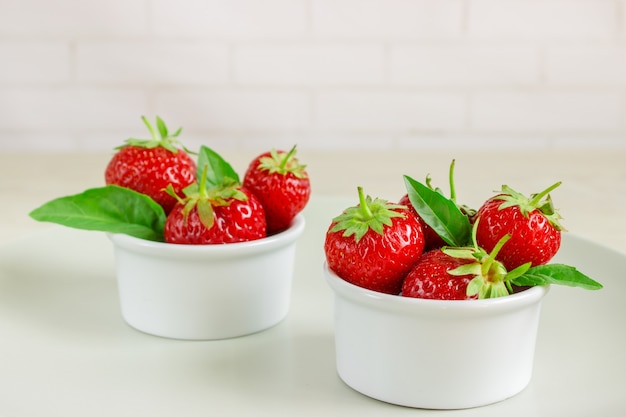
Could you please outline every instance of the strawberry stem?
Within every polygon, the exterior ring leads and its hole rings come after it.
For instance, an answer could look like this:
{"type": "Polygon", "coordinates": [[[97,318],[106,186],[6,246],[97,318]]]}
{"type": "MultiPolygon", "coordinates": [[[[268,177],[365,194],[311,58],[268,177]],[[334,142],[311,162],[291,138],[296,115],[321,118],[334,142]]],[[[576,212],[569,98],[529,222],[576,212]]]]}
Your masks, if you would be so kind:
{"type": "Polygon", "coordinates": [[[454,176],[455,160],[453,159],[450,165],[449,172],[449,179],[450,195],[450,199],[454,202],[456,202],[456,193],[454,181],[454,176]]]}
{"type": "Polygon", "coordinates": [[[206,198],[208,195],[206,188],[207,179],[208,167],[208,163],[203,166],[201,178],[200,176],[199,193],[201,198],[206,198]]]}
{"type": "Polygon", "coordinates": [[[364,189],[360,186],[357,187],[358,193],[360,206],[360,210],[362,214],[364,220],[367,220],[372,218],[373,216],[372,212],[366,199],[363,190],[364,189]]]}
{"type": "Polygon", "coordinates": [[[296,145],[294,145],[291,149],[283,158],[280,164],[279,168],[279,172],[284,172],[286,169],[286,165],[296,152],[296,145]]]}
{"type": "Polygon", "coordinates": [[[533,198],[530,203],[530,205],[534,207],[538,207],[540,200],[545,196],[562,184],[561,180],[546,189],[540,193],[533,196],[533,198]]]}
{"type": "Polygon", "coordinates": [[[157,134],[155,130],[151,124],[145,116],[141,116],[142,120],[149,130],[151,134],[152,139],[157,142],[161,141],[162,138],[159,136],[157,136],[157,134]]]}
{"type": "Polygon", "coordinates": [[[499,240],[491,252],[490,255],[491,258],[495,259],[497,255],[506,242],[512,237],[510,236],[512,235],[506,234],[499,240]]]}
{"type": "Polygon", "coordinates": [[[506,234],[499,240],[483,264],[483,271],[486,277],[491,268],[494,262],[496,262],[496,257],[499,252],[504,245],[511,237],[512,235],[506,234]]]}

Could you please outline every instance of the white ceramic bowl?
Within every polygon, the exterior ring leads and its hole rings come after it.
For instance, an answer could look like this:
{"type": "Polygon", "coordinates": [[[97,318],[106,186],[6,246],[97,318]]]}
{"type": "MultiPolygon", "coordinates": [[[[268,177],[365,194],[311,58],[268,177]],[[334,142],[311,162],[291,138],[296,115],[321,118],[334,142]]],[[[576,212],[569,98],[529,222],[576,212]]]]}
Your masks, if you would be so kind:
{"type": "Polygon", "coordinates": [[[127,323],[140,331],[163,337],[193,340],[206,340],[230,338],[254,333],[273,326],[285,318],[289,309],[296,243],[305,226],[304,216],[298,214],[289,229],[273,236],[248,242],[214,245],[180,245],[148,241],[121,234],[108,234],[114,248],[118,286],[122,315],[127,323]]]}
{"type": "Polygon", "coordinates": [[[448,301],[408,298],[375,292],[351,284],[338,277],[324,264],[324,272],[327,281],[334,293],[336,364],[338,375],[346,384],[361,393],[379,400],[403,406],[432,409],[456,409],[476,407],[500,401],[515,395],[525,388],[531,379],[541,303],[550,287],[534,287],[516,294],[491,300],[476,300],[448,301]]]}

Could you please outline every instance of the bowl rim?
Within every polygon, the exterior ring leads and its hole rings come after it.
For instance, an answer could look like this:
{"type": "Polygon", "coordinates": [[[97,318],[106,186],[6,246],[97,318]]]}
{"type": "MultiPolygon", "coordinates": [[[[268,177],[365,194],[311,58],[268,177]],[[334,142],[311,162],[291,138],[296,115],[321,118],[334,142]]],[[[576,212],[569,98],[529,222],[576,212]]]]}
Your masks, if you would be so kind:
{"type": "Polygon", "coordinates": [[[236,256],[237,257],[249,254],[257,254],[275,250],[293,243],[303,232],[305,227],[305,219],[303,214],[296,215],[288,229],[267,237],[250,241],[221,244],[177,244],[147,240],[120,233],[107,233],[107,237],[111,240],[116,247],[139,253],[154,255],[175,256],[185,256],[214,255],[220,257],[236,256]]]}
{"type": "Polygon", "coordinates": [[[415,298],[383,293],[360,287],[341,278],[331,270],[326,261],[324,261],[323,268],[327,283],[338,297],[376,310],[398,312],[408,314],[424,314],[425,312],[439,314],[450,314],[457,315],[461,313],[465,315],[474,313],[479,314],[490,314],[518,310],[532,304],[538,303],[550,291],[550,285],[538,286],[531,287],[523,291],[503,297],[477,300],[439,300],[415,298]]]}

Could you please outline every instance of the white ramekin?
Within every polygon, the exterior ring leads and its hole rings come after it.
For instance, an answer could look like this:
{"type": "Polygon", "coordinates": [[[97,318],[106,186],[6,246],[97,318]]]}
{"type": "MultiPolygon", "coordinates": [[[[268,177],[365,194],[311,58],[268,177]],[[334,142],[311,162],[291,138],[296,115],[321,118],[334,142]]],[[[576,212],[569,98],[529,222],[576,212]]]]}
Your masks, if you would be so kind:
{"type": "Polygon", "coordinates": [[[121,234],[108,234],[114,246],[117,280],[122,316],[129,325],[145,333],[170,338],[194,340],[206,340],[230,338],[254,333],[273,326],[285,318],[289,310],[296,244],[298,238],[304,230],[305,222],[303,215],[297,215],[289,229],[270,237],[248,242],[214,245],[179,245],[144,240],[121,234]]]}
{"type": "Polygon", "coordinates": [[[476,407],[500,401],[515,395],[527,386],[531,379],[542,298],[547,294],[549,287],[537,286],[509,296],[486,300],[445,301],[410,298],[379,293],[353,285],[338,277],[324,264],[324,276],[334,293],[336,362],[338,376],[349,386],[361,393],[381,401],[409,407],[432,409],[456,409],[476,407]]]}

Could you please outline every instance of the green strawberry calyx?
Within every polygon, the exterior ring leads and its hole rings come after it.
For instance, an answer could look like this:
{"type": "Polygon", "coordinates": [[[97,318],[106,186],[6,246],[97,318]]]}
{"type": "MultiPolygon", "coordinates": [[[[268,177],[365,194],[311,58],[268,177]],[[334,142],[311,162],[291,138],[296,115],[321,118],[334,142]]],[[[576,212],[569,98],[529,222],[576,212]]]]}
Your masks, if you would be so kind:
{"type": "MultiPolygon", "coordinates": [[[[119,149],[125,146],[135,146],[150,149],[158,147],[162,147],[174,153],[178,153],[179,147],[183,147],[177,137],[182,133],[182,128],[171,134],[163,120],[158,116],[156,116],[156,123],[157,129],[155,129],[145,116],[142,116],[142,120],[147,127],[151,135],[151,139],[142,139],[130,138],[125,141],[125,143],[116,149],[119,149]]],[[[189,152],[186,148],[185,151],[189,152]]]]}
{"type": "Polygon", "coordinates": [[[239,188],[240,184],[236,181],[226,176],[222,183],[215,186],[207,187],[207,176],[208,166],[204,165],[200,182],[195,182],[183,189],[184,198],[180,197],[174,190],[171,184],[166,188],[166,192],[177,200],[183,207],[182,212],[185,222],[192,209],[197,208],[198,215],[201,222],[207,229],[213,227],[215,220],[214,211],[214,207],[221,206],[227,206],[231,204],[233,200],[238,200],[243,201],[247,200],[247,195],[239,188]]]}
{"type": "Polygon", "coordinates": [[[384,227],[392,225],[392,218],[404,218],[405,214],[396,210],[408,208],[406,206],[391,203],[386,200],[378,198],[373,199],[369,196],[364,196],[363,187],[357,187],[359,198],[359,205],[347,208],[343,213],[332,220],[335,225],[331,228],[331,232],[343,232],[344,237],[354,236],[357,244],[370,229],[379,234],[384,236],[384,227]]]}
{"type": "Polygon", "coordinates": [[[529,262],[518,267],[509,272],[500,261],[496,259],[497,255],[506,242],[510,239],[510,235],[504,235],[489,254],[476,244],[476,224],[479,220],[474,224],[472,236],[473,247],[463,247],[459,248],[447,247],[441,248],[444,253],[454,258],[465,259],[473,261],[448,271],[448,273],[454,276],[473,275],[474,277],[467,286],[466,294],[471,297],[477,295],[479,299],[502,297],[511,294],[513,290],[511,283],[514,279],[526,273],[531,268],[531,263],[529,262]]]}
{"type": "Polygon", "coordinates": [[[296,145],[294,145],[289,152],[280,152],[275,149],[270,150],[270,155],[261,157],[259,159],[258,169],[261,170],[266,171],[270,174],[286,175],[289,173],[293,174],[296,178],[307,178],[306,165],[300,163],[295,156],[296,152],[296,145]]]}
{"type": "Polygon", "coordinates": [[[542,213],[553,227],[560,231],[565,230],[559,222],[562,218],[558,212],[554,207],[549,193],[562,184],[559,181],[539,193],[532,194],[528,197],[514,190],[510,187],[506,185],[502,185],[501,193],[493,198],[504,201],[499,207],[500,210],[510,207],[519,207],[520,212],[527,218],[531,212],[537,210],[542,213]]]}
{"type": "Polygon", "coordinates": [[[551,264],[532,266],[530,262],[519,266],[511,271],[507,271],[503,264],[497,260],[497,256],[502,247],[509,241],[510,235],[504,235],[489,254],[476,244],[476,236],[477,224],[481,219],[477,219],[472,230],[472,247],[444,247],[440,250],[452,258],[466,259],[471,261],[447,272],[454,276],[473,275],[472,279],[467,286],[466,293],[469,297],[477,295],[479,299],[494,298],[505,296],[514,293],[513,285],[520,287],[528,287],[555,284],[581,288],[589,290],[599,290],[604,286],[570,265],[551,264]]]}

